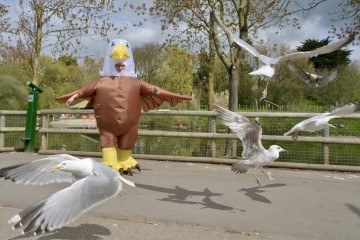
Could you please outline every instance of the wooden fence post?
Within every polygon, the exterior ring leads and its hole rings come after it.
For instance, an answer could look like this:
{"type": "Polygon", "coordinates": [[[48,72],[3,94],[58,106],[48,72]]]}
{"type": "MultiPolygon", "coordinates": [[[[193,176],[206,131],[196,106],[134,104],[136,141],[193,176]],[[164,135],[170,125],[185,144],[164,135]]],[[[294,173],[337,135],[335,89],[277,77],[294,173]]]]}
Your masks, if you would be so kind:
{"type": "MultiPolygon", "coordinates": [[[[329,165],[329,145],[327,143],[323,143],[323,157],[324,163],[325,165],[329,165]]],[[[326,126],[323,131],[323,137],[329,137],[329,126],[326,126]]]]}
{"type": "MultiPolygon", "coordinates": [[[[48,133],[41,133],[41,144],[40,149],[43,150],[47,150],[48,148],[48,133]]],[[[44,113],[41,113],[42,124],[41,125],[42,128],[48,128],[49,126],[48,120],[47,118],[48,114],[44,113]]]]}
{"type": "MultiPolygon", "coordinates": [[[[216,142],[214,138],[210,139],[210,153],[212,158],[215,158],[216,156],[216,142]]],[[[210,126],[210,133],[216,133],[216,116],[211,116],[210,118],[209,116],[210,126]]]]}
{"type": "Polygon", "coordinates": [[[1,114],[0,117],[0,130],[1,128],[0,133],[0,148],[3,148],[5,145],[5,134],[2,129],[5,128],[5,115],[1,114]]]}

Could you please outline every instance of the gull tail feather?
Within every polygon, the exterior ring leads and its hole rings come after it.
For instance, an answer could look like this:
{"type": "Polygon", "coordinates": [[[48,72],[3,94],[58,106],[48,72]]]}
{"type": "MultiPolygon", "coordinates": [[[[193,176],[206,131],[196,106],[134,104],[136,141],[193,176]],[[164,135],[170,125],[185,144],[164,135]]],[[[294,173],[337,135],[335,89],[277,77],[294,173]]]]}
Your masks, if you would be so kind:
{"type": "Polygon", "coordinates": [[[25,234],[31,231],[38,231],[40,227],[41,226],[36,224],[36,221],[41,213],[42,213],[42,209],[47,199],[45,199],[27,208],[19,213],[13,217],[8,221],[13,227],[13,229],[23,228],[23,229],[22,233],[25,234]]]}
{"type": "Polygon", "coordinates": [[[240,160],[236,162],[232,165],[231,170],[237,174],[242,174],[247,172],[249,168],[250,167],[246,164],[246,160],[240,160]]]}

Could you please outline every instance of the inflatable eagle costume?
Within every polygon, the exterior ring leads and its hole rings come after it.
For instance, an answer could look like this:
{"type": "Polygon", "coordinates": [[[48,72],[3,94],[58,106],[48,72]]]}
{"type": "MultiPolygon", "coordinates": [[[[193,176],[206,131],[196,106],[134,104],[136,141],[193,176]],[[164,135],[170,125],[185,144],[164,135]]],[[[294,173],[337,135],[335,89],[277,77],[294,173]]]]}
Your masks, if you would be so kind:
{"type": "Polygon", "coordinates": [[[159,87],[138,79],[136,73],[130,45],[126,40],[116,39],[111,41],[107,50],[102,71],[100,72],[101,78],[92,81],[74,92],[56,98],[57,101],[65,103],[69,106],[77,99],[83,99],[88,100],[87,108],[93,108],[97,125],[100,135],[100,144],[102,149],[103,163],[112,167],[122,174],[127,172],[130,176],[132,173],[131,168],[136,167],[140,172],[140,167],[136,160],[131,157],[131,152],[136,142],[138,131],[138,123],[141,113],[141,108],[145,111],[151,110],[157,108],[164,102],[168,102],[173,106],[187,100],[191,100],[191,97],[186,96],[167,91],[159,87]]]}

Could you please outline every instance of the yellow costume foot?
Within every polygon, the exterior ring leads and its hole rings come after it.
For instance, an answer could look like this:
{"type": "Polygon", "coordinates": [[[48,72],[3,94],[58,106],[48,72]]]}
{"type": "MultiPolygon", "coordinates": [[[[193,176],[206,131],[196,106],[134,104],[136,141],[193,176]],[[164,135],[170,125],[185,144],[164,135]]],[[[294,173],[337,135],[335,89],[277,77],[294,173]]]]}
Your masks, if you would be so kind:
{"type": "Polygon", "coordinates": [[[102,163],[111,167],[117,171],[119,172],[119,171],[121,167],[118,163],[117,160],[117,152],[115,147],[110,147],[106,148],[102,148],[103,157],[103,161],[102,163]]]}
{"type": "Polygon", "coordinates": [[[125,150],[117,149],[117,164],[119,164],[120,168],[119,172],[121,173],[119,174],[127,174],[132,176],[133,174],[131,168],[135,168],[139,170],[139,172],[141,171],[140,167],[138,163],[134,158],[130,156],[131,152],[131,150],[125,150]]]}

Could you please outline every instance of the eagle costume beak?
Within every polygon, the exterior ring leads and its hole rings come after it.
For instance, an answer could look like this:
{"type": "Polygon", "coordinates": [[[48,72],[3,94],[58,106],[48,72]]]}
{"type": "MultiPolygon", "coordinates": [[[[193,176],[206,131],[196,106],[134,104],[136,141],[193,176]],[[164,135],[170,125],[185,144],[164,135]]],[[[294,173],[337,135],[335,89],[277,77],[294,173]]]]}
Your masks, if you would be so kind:
{"type": "Polygon", "coordinates": [[[130,55],[125,45],[120,43],[115,46],[110,54],[110,57],[115,60],[123,61],[129,59],[130,57],[130,55]]]}

